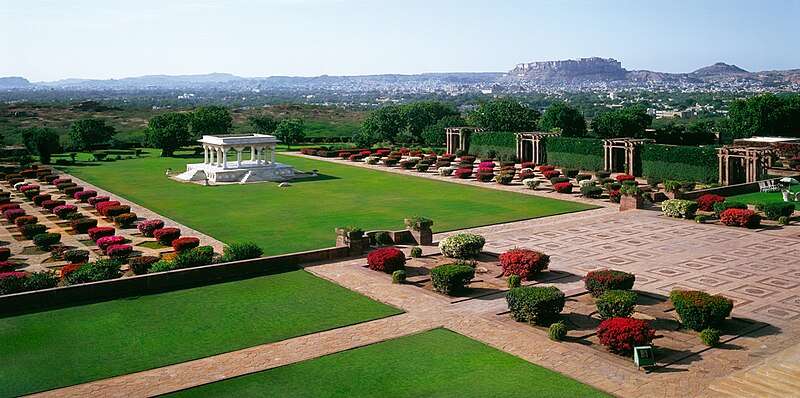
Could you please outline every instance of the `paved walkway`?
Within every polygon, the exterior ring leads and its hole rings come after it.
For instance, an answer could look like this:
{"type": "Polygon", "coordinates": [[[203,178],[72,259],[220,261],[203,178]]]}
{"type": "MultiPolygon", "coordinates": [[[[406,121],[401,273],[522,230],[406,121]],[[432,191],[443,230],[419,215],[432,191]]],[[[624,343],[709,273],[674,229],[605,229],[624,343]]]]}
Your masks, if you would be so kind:
{"type": "Polygon", "coordinates": [[[307,266],[308,271],[375,299],[405,309],[406,314],[170,366],[47,392],[39,396],[150,396],[275,367],[438,327],[447,328],[619,396],[718,396],[735,372],[758,365],[762,360],[796,344],[800,335],[800,283],[796,282],[799,270],[793,255],[800,246],[799,238],[773,238],[766,240],[757,232],[672,220],[647,211],[634,211],[621,214],[611,208],[473,229],[487,237],[486,249],[500,252],[515,246],[536,248],[552,255],[551,268],[577,276],[552,283],[564,290],[581,288],[578,277],[593,269],[607,267],[632,271],[637,275],[636,289],[662,295],[675,287],[692,287],[730,295],[737,303],[733,315],[765,322],[771,325],[755,333],[727,342],[722,348],[709,350],[650,374],[635,369],[629,359],[617,357],[580,344],[551,342],[541,330],[515,322],[503,312],[507,309],[502,294],[450,304],[446,297],[409,285],[393,285],[388,276],[363,268],[363,259],[307,266]]]}

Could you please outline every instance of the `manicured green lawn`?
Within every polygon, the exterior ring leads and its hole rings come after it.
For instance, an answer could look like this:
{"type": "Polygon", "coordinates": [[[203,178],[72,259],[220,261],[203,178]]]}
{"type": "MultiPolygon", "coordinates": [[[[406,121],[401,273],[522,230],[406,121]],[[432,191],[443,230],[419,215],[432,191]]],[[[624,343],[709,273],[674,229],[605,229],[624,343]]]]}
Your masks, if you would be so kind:
{"type": "MultiPolygon", "coordinates": [[[[784,202],[783,197],[781,192],[755,192],[757,193],[752,193],[728,197],[727,200],[756,205],[757,204],[764,204],[769,203],[784,202]]],[[[791,191],[796,192],[796,188],[791,191]]]]}
{"type": "Polygon", "coordinates": [[[436,232],[545,216],[588,209],[588,205],[484,188],[479,188],[283,155],[278,155],[278,161],[290,164],[301,170],[317,169],[325,176],[315,180],[297,181],[287,188],[280,188],[274,183],[232,185],[209,187],[173,181],[163,176],[166,169],[185,170],[185,163],[200,162],[197,158],[159,158],[153,150],[148,157],[82,166],[61,166],[64,170],[116,194],[225,242],[248,240],[256,241],[268,255],[286,253],[332,246],[335,241],[334,228],[338,226],[357,226],[366,230],[403,228],[403,217],[421,215],[433,219],[436,232]]]}
{"type": "Polygon", "coordinates": [[[402,311],[377,302],[303,271],[293,271],[268,276],[159,294],[92,304],[0,319],[0,339],[3,343],[0,370],[0,396],[15,396],[154,368],[288,338],[397,314],[402,311]]]}
{"type": "Polygon", "coordinates": [[[248,397],[252,396],[287,397],[593,397],[607,397],[604,393],[564,376],[445,329],[437,329],[423,333],[400,338],[307,361],[202,386],[176,393],[176,397],[248,397]]]}

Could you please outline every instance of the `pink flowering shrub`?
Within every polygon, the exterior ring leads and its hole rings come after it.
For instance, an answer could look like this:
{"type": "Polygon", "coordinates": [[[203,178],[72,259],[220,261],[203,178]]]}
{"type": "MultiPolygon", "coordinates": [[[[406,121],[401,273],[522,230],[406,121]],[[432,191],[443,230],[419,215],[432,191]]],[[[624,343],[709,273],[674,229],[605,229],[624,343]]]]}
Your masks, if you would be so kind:
{"type": "Polygon", "coordinates": [[[153,233],[155,230],[163,228],[164,224],[163,220],[157,219],[151,219],[140,222],[137,227],[140,232],[141,232],[143,236],[148,237],[153,237],[153,233]]]}
{"type": "Polygon", "coordinates": [[[81,202],[87,202],[90,198],[95,197],[97,196],[97,192],[93,190],[83,190],[85,191],[80,191],[73,194],[73,198],[80,201],[81,202]]]}
{"type": "Polygon", "coordinates": [[[98,239],[96,243],[99,248],[105,252],[110,246],[115,245],[120,245],[125,242],[125,238],[121,236],[105,236],[98,239]]]}
{"type": "Polygon", "coordinates": [[[108,256],[114,258],[127,258],[131,254],[133,249],[131,245],[127,244],[115,244],[107,247],[106,251],[105,251],[108,256]]]}
{"type": "Polygon", "coordinates": [[[93,227],[95,228],[90,228],[87,232],[90,238],[94,241],[96,241],[102,237],[113,236],[115,232],[115,228],[111,227],[93,227]]]}
{"type": "Polygon", "coordinates": [[[88,198],[88,203],[91,205],[96,207],[96,205],[102,202],[108,201],[111,199],[107,196],[94,196],[96,197],[92,197],[88,198]]]}

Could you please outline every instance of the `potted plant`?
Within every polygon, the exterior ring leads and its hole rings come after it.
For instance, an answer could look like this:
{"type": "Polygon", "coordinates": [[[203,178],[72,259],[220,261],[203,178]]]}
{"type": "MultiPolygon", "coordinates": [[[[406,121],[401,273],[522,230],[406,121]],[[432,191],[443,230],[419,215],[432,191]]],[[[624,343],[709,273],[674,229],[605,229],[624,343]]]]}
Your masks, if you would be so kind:
{"type": "Polygon", "coordinates": [[[639,209],[643,208],[644,203],[643,192],[638,186],[634,185],[624,185],[619,189],[620,195],[620,211],[635,209],[639,209]]]}
{"type": "Polygon", "coordinates": [[[679,181],[673,180],[667,180],[663,182],[665,192],[665,196],[669,199],[678,199],[680,195],[681,189],[683,184],[679,181]]]}
{"type": "Polygon", "coordinates": [[[407,228],[411,233],[414,239],[418,245],[428,245],[432,244],[432,232],[431,228],[433,224],[433,220],[420,216],[413,216],[415,217],[405,218],[404,222],[407,228]]]}
{"type": "Polygon", "coordinates": [[[364,232],[361,228],[350,226],[346,226],[344,227],[338,227],[335,229],[337,237],[336,242],[337,246],[349,246],[353,242],[360,242],[364,237],[364,232]]]}

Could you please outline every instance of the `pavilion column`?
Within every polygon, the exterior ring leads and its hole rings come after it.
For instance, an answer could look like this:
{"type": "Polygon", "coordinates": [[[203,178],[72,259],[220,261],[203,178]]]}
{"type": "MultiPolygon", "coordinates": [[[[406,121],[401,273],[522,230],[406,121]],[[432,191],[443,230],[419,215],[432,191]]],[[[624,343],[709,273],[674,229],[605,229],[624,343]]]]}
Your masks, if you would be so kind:
{"type": "Polygon", "coordinates": [[[254,146],[251,146],[250,149],[251,149],[250,154],[250,161],[256,161],[256,151],[254,146]]]}
{"type": "Polygon", "coordinates": [[[208,149],[206,145],[203,145],[204,155],[204,162],[202,163],[207,164],[208,162],[208,149]]]}
{"type": "Polygon", "coordinates": [[[275,163],[276,159],[275,147],[273,146],[271,147],[270,148],[270,152],[271,158],[270,162],[273,164],[275,163]]]}
{"type": "Polygon", "coordinates": [[[260,148],[256,148],[256,162],[259,166],[261,164],[261,160],[263,149],[263,148],[258,147],[260,148]]]}
{"type": "Polygon", "coordinates": [[[237,168],[240,168],[241,166],[242,158],[242,154],[243,148],[236,148],[237,158],[237,168]]]}
{"type": "Polygon", "coordinates": [[[223,169],[226,169],[227,167],[227,153],[226,148],[222,147],[221,149],[220,147],[220,162],[223,169]]]}
{"type": "Polygon", "coordinates": [[[211,146],[208,146],[208,155],[209,159],[208,163],[212,165],[214,165],[216,159],[215,154],[215,148],[211,146]]]}

